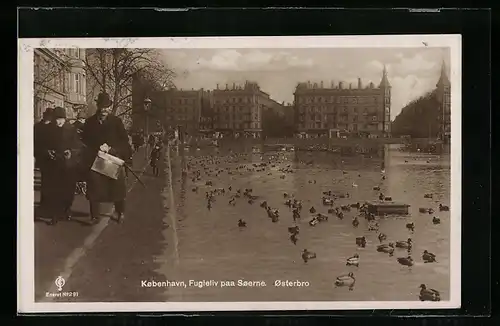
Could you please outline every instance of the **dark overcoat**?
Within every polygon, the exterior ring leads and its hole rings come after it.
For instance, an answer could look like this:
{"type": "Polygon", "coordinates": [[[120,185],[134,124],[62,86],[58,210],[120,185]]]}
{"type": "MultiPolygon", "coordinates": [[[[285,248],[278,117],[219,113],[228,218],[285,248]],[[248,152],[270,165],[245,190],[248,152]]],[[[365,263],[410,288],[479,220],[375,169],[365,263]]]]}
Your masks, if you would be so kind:
{"type": "Polygon", "coordinates": [[[42,169],[47,162],[48,156],[46,155],[47,149],[48,130],[52,124],[47,124],[41,121],[34,125],[34,157],[36,161],[36,166],[42,169]]]}
{"type": "Polygon", "coordinates": [[[128,135],[120,118],[112,115],[107,116],[103,122],[100,122],[97,113],[87,119],[82,131],[82,139],[85,145],[84,158],[85,166],[87,173],[87,197],[90,201],[101,202],[115,202],[124,200],[126,196],[126,184],[124,167],[121,166],[117,181],[108,177],[91,170],[90,169],[101,145],[105,143],[111,147],[110,154],[126,161],[132,156],[132,150],[128,140],[128,135]]]}
{"type": "Polygon", "coordinates": [[[44,199],[47,192],[46,185],[47,187],[47,182],[44,182],[44,178],[46,174],[45,169],[49,161],[47,145],[48,131],[50,124],[45,123],[44,121],[40,121],[34,125],[34,149],[35,167],[39,168],[41,176],[40,195],[40,204],[44,210],[44,199]]]}
{"type": "Polygon", "coordinates": [[[66,123],[61,127],[57,127],[55,123],[51,123],[46,130],[45,149],[55,151],[55,158],[50,158],[47,151],[41,156],[46,163],[42,173],[43,179],[41,184],[45,184],[42,188],[44,192],[43,197],[45,209],[54,217],[59,217],[63,216],[66,210],[70,209],[71,205],[73,201],[76,184],[76,169],[81,160],[81,155],[82,144],[74,127],[70,124],[66,123]],[[71,150],[71,157],[68,159],[64,157],[64,151],[71,150]]]}

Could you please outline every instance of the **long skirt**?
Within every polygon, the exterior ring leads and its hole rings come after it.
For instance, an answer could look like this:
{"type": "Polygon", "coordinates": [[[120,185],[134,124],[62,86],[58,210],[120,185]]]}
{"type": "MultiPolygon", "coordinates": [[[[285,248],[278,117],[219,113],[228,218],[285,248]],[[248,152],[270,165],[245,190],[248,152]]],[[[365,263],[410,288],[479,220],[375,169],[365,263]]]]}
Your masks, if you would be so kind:
{"type": "Polygon", "coordinates": [[[76,184],[75,172],[70,169],[62,169],[59,167],[51,167],[43,168],[42,177],[42,189],[41,187],[44,214],[50,217],[63,217],[71,207],[73,202],[76,184]]]}
{"type": "Polygon", "coordinates": [[[126,187],[125,168],[120,166],[120,168],[117,180],[113,179],[91,170],[87,173],[87,198],[89,201],[102,203],[111,202],[116,202],[124,200],[126,196],[126,187]]]}

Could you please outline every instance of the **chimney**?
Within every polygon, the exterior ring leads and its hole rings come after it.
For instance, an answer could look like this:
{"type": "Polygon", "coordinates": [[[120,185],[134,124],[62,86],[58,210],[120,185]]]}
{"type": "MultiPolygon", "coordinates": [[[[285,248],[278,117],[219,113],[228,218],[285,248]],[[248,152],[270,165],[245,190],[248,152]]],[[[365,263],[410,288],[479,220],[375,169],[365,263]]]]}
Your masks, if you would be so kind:
{"type": "Polygon", "coordinates": [[[233,83],[233,85],[232,89],[235,90],[236,88],[235,83],[233,83]]]}
{"type": "Polygon", "coordinates": [[[321,81],[320,84],[320,88],[323,88],[323,81],[321,81]]]}
{"type": "Polygon", "coordinates": [[[339,83],[339,89],[343,89],[343,83],[341,80],[339,83]]]}
{"type": "Polygon", "coordinates": [[[217,86],[217,91],[219,89],[219,85],[218,82],[216,88],[217,86]]]}
{"type": "Polygon", "coordinates": [[[349,89],[352,89],[352,83],[349,83],[349,89]]]}
{"type": "Polygon", "coordinates": [[[358,89],[362,89],[362,83],[361,78],[358,78],[358,89]]]}

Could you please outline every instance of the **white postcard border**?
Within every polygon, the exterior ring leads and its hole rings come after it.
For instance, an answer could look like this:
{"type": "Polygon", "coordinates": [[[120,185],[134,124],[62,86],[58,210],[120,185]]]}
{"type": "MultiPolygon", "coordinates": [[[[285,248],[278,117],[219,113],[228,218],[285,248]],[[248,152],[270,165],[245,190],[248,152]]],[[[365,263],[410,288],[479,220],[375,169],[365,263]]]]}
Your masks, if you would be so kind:
{"type": "Polygon", "coordinates": [[[434,35],[326,36],[235,37],[151,38],[108,38],[18,39],[18,151],[18,230],[17,239],[18,313],[57,312],[61,313],[80,312],[115,312],[138,311],[146,312],[163,311],[175,312],[194,311],[209,311],[334,310],[375,309],[434,309],[459,308],[461,304],[461,87],[461,35],[434,35]],[[142,302],[126,303],[39,303],[34,301],[34,212],[33,173],[34,169],[33,150],[33,50],[40,47],[53,48],[70,48],[74,47],[95,48],[115,47],[180,49],[185,48],[225,48],[229,49],[244,48],[329,48],[422,47],[424,41],[428,47],[449,47],[451,55],[450,78],[451,82],[451,138],[450,257],[450,300],[438,302],[400,301],[358,301],[312,302],[175,302],[153,303],[142,302]]]}

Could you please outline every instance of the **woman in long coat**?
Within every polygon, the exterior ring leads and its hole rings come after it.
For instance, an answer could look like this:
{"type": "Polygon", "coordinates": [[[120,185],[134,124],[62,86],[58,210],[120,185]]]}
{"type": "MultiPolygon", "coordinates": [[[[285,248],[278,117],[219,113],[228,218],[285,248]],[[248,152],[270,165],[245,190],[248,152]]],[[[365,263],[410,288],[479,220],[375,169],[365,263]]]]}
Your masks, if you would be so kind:
{"type": "Polygon", "coordinates": [[[66,121],[66,113],[64,108],[60,107],[55,107],[52,114],[54,121],[48,125],[46,139],[44,146],[45,150],[43,155],[45,162],[43,183],[45,183],[44,190],[44,205],[46,215],[42,219],[48,218],[48,224],[55,224],[59,219],[71,219],[70,210],[73,202],[76,184],[76,169],[80,161],[80,153],[82,145],[75,128],[66,121]]]}
{"type": "Polygon", "coordinates": [[[34,149],[35,167],[39,168],[41,180],[40,191],[40,205],[41,215],[44,215],[46,212],[46,207],[44,202],[44,198],[47,192],[46,186],[48,182],[44,182],[44,178],[46,173],[45,170],[48,163],[50,163],[49,157],[47,152],[47,148],[48,130],[52,121],[52,115],[53,108],[47,108],[43,114],[43,119],[34,125],[34,149]]]}
{"type": "Polygon", "coordinates": [[[110,106],[113,105],[107,93],[100,93],[97,100],[97,112],[86,120],[82,133],[82,139],[86,147],[84,157],[85,165],[88,171],[87,180],[87,197],[90,203],[91,223],[95,224],[98,220],[100,214],[99,209],[100,203],[109,202],[113,202],[115,206],[116,219],[120,222],[124,219],[126,190],[126,181],[124,167],[120,167],[118,178],[115,180],[90,169],[99,150],[106,152],[127,162],[132,155],[131,147],[128,140],[128,136],[121,119],[112,115],[110,106]]]}

